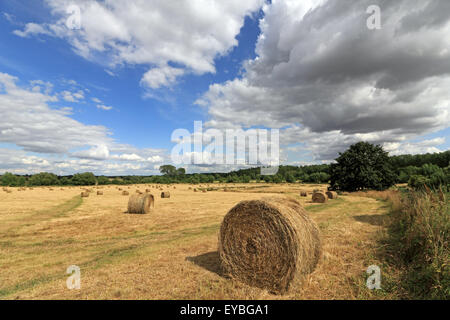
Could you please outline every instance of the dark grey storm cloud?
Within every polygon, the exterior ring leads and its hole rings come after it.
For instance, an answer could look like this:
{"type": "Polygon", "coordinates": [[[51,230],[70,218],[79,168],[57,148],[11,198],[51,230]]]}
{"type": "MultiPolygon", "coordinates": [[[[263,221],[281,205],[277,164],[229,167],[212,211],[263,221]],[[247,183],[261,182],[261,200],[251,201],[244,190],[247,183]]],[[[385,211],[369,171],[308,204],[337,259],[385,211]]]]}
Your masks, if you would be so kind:
{"type": "Polygon", "coordinates": [[[279,0],[264,8],[265,16],[260,23],[262,33],[257,44],[257,59],[246,62],[244,78],[212,86],[198,103],[208,107],[211,118],[209,125],[214,126],[240,125],[246,127],[261,125],[271,127],[291,126],[308,139],[305,148],[315,149],[317,159],[327,159],[350,143],[363,139],[392,145],[428,133],[437,131],[447,127],[450,119],[450,25],[450,1],[403,0],[391,1],[362,0],[284,1],[279,0]],[[381,10],[381,30],[370,30],[367,26],[367,19],[371,16],[366,11],[370,5],[378,5],[381,10]],[[314,133],[329,145],[321,150],[311,147],[314,133]],[[334,137],[338,137],[335,145],[329,146],[334,137]]]}

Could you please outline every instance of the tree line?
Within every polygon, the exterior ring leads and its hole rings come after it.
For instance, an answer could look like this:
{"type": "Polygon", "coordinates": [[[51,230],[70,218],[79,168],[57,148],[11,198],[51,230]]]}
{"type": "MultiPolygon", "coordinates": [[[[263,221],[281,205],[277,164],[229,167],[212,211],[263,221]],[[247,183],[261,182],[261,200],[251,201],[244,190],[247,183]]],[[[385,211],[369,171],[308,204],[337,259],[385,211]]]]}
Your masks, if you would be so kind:
{"type": "Polygon", "coordinates": [[[450,151],[432,154],[390,156],[380,147],[362,141],[352,146],[345,152],[340,154],[333,164],[310,165],[304,166],[280,166],[276,175],[261,175],[261,168],[252,168],[239,170],[226,173],[202,173],[186,174],[185,168],[179,168],[169,165],[160,166],[161,175],[147,176],[95,176],[92,172],[80,173],[69,176],[58,176],[54,174],[45,172],[26,176],[16,175],[7,172],[0,177],[0,185],[5,186],[62,186],[97,185],[161,184],[184,183],[194,184],[219,182],[224,183],[245,183],[256,182],[279,183],[330,183],[333,189],[351,191],[367,189],[383,190],[397,183],[407,183],[414,188],[421,188],[424,184],[434,188],[443,185],[447,186],[450,182],[450,151]]]}

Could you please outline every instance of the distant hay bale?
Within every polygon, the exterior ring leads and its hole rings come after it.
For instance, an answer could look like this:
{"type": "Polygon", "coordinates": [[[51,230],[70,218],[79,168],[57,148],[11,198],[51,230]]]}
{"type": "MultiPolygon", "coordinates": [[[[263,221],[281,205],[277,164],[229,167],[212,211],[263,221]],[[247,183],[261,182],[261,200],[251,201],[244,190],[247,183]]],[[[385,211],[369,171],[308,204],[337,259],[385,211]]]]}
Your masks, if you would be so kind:
{"type": "Polygon", "coordinates": [[[89,197],[89,192],[82,192],[81,195],[82,198],[86,198],[89,197]]]}
{"type": "Polygon", "coordinates": [[[338,197],[338,196],[337,192],[331,191],[327,191],[326,194],[329,200],[330,199],[337,199],[338,197]]]}
{"type": "Polygon", "coordinates": [[[195,187],[193,191],[195,192],[199,192],[198,191],[195,187]]]}
{"type": "Polygon", "coordinates": [[[128,196],[129,194],[129,192],[127,191],[123,191],[122,194],[124,196],[128,196]]]}
{"type": "Polygon", "coordinates": [[[314,270],[320,258],[321,252],[321,244],[319,231],[316,225],[309,217],[301,205],[296,200],[283,198],[265,198],[260,200],[242,201],[230,210],[225,217],[222,223],[219,236],[219,253],[223,269],[229,275],[249,285],[266,289],[274,293],[285,293],[294,279],[301,278],[314,270]]]}
{"type": "Polygon", "coordinates": [[[301,191],[300,194],[302,197],[307,197],[307,192],[303,191],[301,191]]]}
{"type": "Polygon", "coordinates": [[[145,191],[146,193],[150,193],[152,191],[150,189],[146,189],[145,191]]]}
{"type": "Polygon", "coordinates": [[[154,209],[154,196],[150,194],[134,194],[130,196],[128,203],[128,213],[141,214],[146,214],[150,212],[153,207],[154,209]]]}
{"type": "Polygon", "coordinates": [[[326,203],[328,199],[327,195],[325,193],[321,192],[314,192],[312,196],[312,202],[315,203],[326,203]]]}
{"type": "Polygon", "coordinates": [[[162,192],[161,194],[161,198],[170,198],[170,192],[166,191],[167,192],[162,192]]]}
{"type": "Polygon", "coordinates": [[[103,192],[101,191],[97,191],[97,195],[103,195],[103,192]]]}

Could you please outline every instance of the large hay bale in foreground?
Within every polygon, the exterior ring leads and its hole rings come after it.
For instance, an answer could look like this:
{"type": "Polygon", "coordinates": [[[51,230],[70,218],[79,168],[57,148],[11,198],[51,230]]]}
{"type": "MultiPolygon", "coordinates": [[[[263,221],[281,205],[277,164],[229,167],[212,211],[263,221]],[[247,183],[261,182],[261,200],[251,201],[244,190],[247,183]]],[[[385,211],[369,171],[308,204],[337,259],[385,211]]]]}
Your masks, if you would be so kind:
{"type": "Polygon", "coordinates": [[[292,199],[280,198],[266,198],[261,200],[242,201],[230,210],[222,222],[219,238],[219,253],[223,268],[229,275],[249,285],[266,289],[275,293],[285,293],[294,279],[306,275],[314,270],[319,260],[321,253],[321,245],[319,232],[317,227],[307,214],[299,202],[292,199]]]}
{"type": "Polygon", "coordinates": [[[330,199],[337,199],[338,197],[338,196],[337,192],[333,191],[327,191],[326,194],[329,200],[330,199]]]}
{"type": "Polygon", "coordinates": [[[154,196],[150,194],[134,194],[130,196],[128,203],[128,213],[141,214],[146,214],[150,212],[153,207],[154,209],[154,196]]]}
{"type": "Polygon", "coordinates": [[[321,192],[314,192],[312,196],[312,202],[315,203],[326,203],[328,199],[327,195],[325,193],[321,192]]]}
{"type": "Polygon", "coordinates": [[[170,198],[170,192],[166,191],[167,192],[162,192],[161,194],[161,198],[170,198]]]}
{"type": "Polygon", "coordinates": [[[82,192],[81,195],[82,198],[86,198],[89,197],[89,192],[82,192]]]}

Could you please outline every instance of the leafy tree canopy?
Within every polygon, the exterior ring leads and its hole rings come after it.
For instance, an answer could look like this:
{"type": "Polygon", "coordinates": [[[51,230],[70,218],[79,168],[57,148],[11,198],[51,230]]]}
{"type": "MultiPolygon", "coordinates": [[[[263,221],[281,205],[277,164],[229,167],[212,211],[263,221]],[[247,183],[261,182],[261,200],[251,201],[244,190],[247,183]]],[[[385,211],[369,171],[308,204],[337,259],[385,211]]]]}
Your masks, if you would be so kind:
{"type": "Polygon", "coordinates": [[[396,181],[396,177],[392,170],[389,159],[388,153],[384,151],[382,147],[378,145],[374,145],[366,142],[360,142],[353,145],[345,152],[340,154],[335,163],[330,166],[331,177],[331,185],[332,189],[346,191],[354,191],[366,189],[384,190],[394,185],[396,181]]]}

